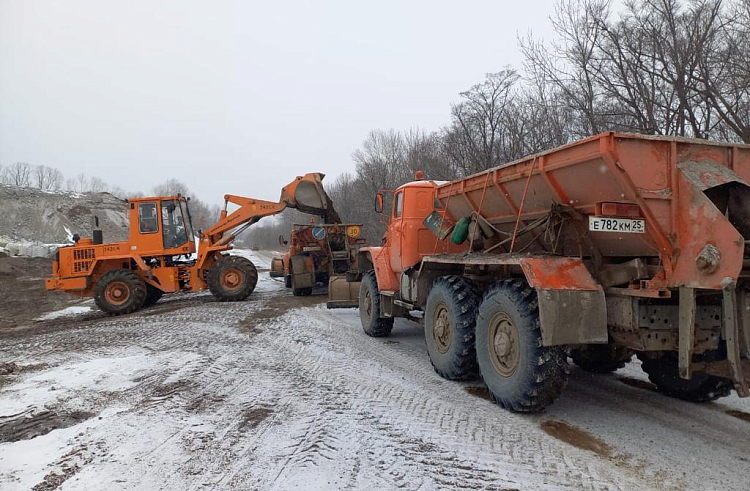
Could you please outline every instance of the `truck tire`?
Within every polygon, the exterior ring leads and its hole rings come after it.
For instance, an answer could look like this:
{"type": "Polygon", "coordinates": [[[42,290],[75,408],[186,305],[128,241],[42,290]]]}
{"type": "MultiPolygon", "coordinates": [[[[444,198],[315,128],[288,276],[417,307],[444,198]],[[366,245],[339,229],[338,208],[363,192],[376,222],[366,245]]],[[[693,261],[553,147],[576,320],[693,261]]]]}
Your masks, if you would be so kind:
{"type": "Polygon", "coordinates": [[[207,280],[209,289],[214,296],[220,301],[238,301],[246,299],[254,290],[258,280],[258,274],[256,269],[252,262],[245,258],[237,256],[225,256],[213,264],[208,271],[207,280]]]}
{"type": "Polygon", "coordinates": [[[157,288],[149,284],[146,284],[147,291],[145,299],[142,307],[147,307],[151,306],[155,304],[159,301],[163,294],[163,292],[157,288]]]}
{"type": "Polygon", "coordinates": [[[446,276],[435,279],[428,296],[424,314],[425,318],[424,327],[428,355],[435,371],[442,377],[451,380],[465,380],[476,376],[477,370],[475,344],[475,330],[477,310],[479,302],[478,295],[474,286],[470,280],[459,276],[446,276]]]}
{"type": "Polygon", "coordinates": [[[379,317],[380,311],[380,300],[376,277],[374,271],[370,271],[362,275],[359,296],[359,310],[361,322],[365,333],[369,336],[374,337],[383,337],[388,336],[391,332],[393,327],[394,319],[379,317]]]}
{"type": "Polygon", "coordinates": [[[571,352],[571,358],[575,364],[585,371],[593,373],[610,373],[622,368],[632,359],[633,351],[621,346],[607,345],[585,345],[571,352]]]}
{"type": "Polygon", "coordinates": [[[111,315],[120,315],[135,312],[143,306],[147,293],[146,283],[140,276],[131,270],[123,269],[116,269],[103,274],[96,283],[94,287],[94,299],[97,306],[103,311],[111,315]]]}
{"type": "Polygon", "coordinates": [[[656,385],[658,390],[669,396],[692,402],[709,402],[729,395],[733,387],[731,380],[703,373],[693,373],[692,378],[688,380],[682,379],[679,375],[678,360],[676,352],[666,352],[661,356],[653,358],[638,352],[638,357],[642,362],[642,369],[648,376],[650,381],[656,385]]]}
{"type": "Polygon", "coordinates": [[[515,412],[536,412],[543,409],[559,397],[567,382],[568,368],[566,355],[562,347],[542,347],[539,313],[536,293],[525,281],[516,279],[496,283],[489,288],[479,306],[476,327],[476,352],[480,373],[493,401],[505,408],[515,412]]]}

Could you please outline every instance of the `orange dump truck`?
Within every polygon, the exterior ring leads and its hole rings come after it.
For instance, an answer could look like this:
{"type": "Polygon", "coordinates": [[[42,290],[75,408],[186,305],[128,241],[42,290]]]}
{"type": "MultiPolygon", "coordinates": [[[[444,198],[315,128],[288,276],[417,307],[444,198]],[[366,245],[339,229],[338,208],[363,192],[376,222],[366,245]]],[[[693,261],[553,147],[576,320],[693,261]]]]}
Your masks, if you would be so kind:
{"type": "Polygon", "coordinates": [[[419,178],[394,190],[392,209],[383,211],[384,192],[378,193],[376,208],[390,217],[383,247],[362,247],[358,257],[360,315],[365,332],[372,336],[388,336],[398,316],[423,323],[428,353],[436,372],[447,379],[464,379],[480,374],[494,401],[510,411],[538,411],[557,399],[567,383],[569,357],[584,369],[597,372],[614,371],[637,354],[650,379],[664,393],[687,400],[704,401],[727,395],[734,388],[740,396],[750,396],[750,252],[750,145],[605,133],[451,182],[440,183],[419,178]]]}

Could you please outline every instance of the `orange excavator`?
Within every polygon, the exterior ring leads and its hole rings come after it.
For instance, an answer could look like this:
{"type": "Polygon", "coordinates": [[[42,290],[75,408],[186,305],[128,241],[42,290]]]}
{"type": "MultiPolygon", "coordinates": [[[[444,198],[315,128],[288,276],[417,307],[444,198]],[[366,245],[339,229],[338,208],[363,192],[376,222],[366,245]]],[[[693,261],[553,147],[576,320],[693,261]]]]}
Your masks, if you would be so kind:
{"type": "Polygon", "coordinates": [[[339,221],[330,199],[322,187],[322,173],[310,173],[298,177],[283,188],[278,202],[267,201],[225,194],[225,205],[216,224],[199,234],[198,247],[194,238],[189,209],[189,198],[180,195],[142,198],[128,200],[130,222],[129,241],[104,244],[101,230],[94,230],[91,238],[74,237],[74,245],[63,247],[57,251],[53,265],[53,276],[45,281],[47,290],[60,290],[83,297],[93,297],[98,307],[111,315],[127,314],[157,302],[164,293],[201,291],[207,289],[220,301],[237,301],[246,299],[254,290],[258,279],[257,271],[251,260],[226,254],[236,236],[262,218],[280,213],[287,208],[295,208],[328,221],[339,221]],[[227,209],[230,202],[238,207],[231,213],[227,209]]]}

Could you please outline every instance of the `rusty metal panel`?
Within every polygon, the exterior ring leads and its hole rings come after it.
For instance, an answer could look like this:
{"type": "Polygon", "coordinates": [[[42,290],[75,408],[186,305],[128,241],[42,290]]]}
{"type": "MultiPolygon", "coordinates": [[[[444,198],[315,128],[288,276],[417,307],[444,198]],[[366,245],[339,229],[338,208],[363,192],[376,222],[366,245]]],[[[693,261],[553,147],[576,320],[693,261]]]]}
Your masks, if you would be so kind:
{"type": "Polygon", "coordinates": [[[608,339],[606,303],[603,291],[599,290],[590,291],[562,289],[560,290],[537,290],[542,334],[542,342],[544,346],[549,346],[575,344],[606,344],[608,339]]]}
{"type": "Polygon", "coordinates": [[[581,259],[577,258],[551,257],[528,257],[520,259],[520,264],[529,283],[534,289],[575,290],[601,291],[601,286],[597,284],[581,259]]]}

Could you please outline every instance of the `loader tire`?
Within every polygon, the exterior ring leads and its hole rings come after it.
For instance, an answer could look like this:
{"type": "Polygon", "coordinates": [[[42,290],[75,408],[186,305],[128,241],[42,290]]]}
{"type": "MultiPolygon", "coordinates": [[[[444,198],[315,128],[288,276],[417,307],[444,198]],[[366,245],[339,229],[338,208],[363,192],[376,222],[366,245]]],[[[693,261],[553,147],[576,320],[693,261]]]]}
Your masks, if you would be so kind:
{"type": "Polygon", "coordinates": [[[691,380],[682,379],[679,375],[678,360],[676,352],[666,352],[662,356],[654,358],[638,352],[638,357],[642,362],[642,369],[648,376],[650,381],[656,385],[658,390],[669,396],[692,402],[709,402],[729,395],[733,387],[731,380],[703,373],[693,373],[691,380]]]}
{"type": "Polygon", "coordinates": [[[146,284],[142,278],[133,271],[125,269],[116,269],[103,274],[96,283],[94,287],[94,299],[97,306],[103,311],[111,315],[120,315],[135,312],[143,306],[147,293],[146,284]]]}
{"type": "Polygon", "coordinates": [[[559,397],[567,382],[568,370],[567,357],[562,347],[543,347],[536,292],[524,280],[514,279],[496,283],[489,288],[479,306],[476,327],[476,352],[480,373],[493,401],[504,408],[516,412],[539,412],[559,397]]]}
{"type": "Polygon", "coordinates": [[[374,337],[387,337],[391,332],[393,327],[394,319],[380,317],[380,299],[377,281],[374,270],[363,274],[360,286],[359,301],[359,310],[361,322],[365,333],[369,336],[374,337]]]}
{"type": "Polygon", "coordinates": [[[476,318],[479,301],[475,287],[470,280],[459,276],[444,276],[436,279],[433,283],[426,302],[424,327],[426,344],[429,357],[434,369],[441,377],[451,380],[465,380],[475,377],[477,373],[475,342],[475,332],[476,318]]]}
{"type": "Polygon", "coordinates": [[[605,345],[586,345],[571,352],[571,358],[575,364],[585,371],[593,373],[610,373],[622,368],[632,359],[633,351],[621,346],[605,345]]]}
{"type": "Polygon", "coordinates": [[[292,279],[291,275],[285,275],[285,288],[292,288],[292,279]]]}
{"type": "Polygon", "coordinates": [[[157,288],[147,283],[147,291],[145,299],[142,307],[147,307],[151,306],[155,304],[159,301],[163,294],[163,292],[157,288]]]}
{"type": "Polygon", "coordinates": [[[256,269],[252,262],[245,258],[237,256],[225,256],[211,266],[208,272],[207,281],[209,289],[214,296],[220,301],[238,301],[246,299],[254,290],[258,280],[258,274],[256,269]]]}

